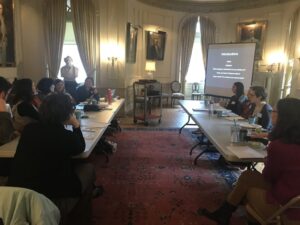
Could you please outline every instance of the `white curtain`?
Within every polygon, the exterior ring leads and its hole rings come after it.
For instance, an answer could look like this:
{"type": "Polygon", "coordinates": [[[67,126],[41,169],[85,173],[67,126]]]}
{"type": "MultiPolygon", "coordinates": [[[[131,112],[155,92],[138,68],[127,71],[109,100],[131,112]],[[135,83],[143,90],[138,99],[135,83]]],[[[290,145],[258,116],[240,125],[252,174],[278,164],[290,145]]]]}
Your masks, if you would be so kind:
{"type": "Polygon", "coordinates": [[[96,13],[95,7],[92,1],[80,0],[71,0],[71,5],[72,19],[75,36],[76,41],[78,48],[79,54],[87,75],[88,77],[92,77],[95,79],[96,62],[96,58],[97,38],[96,13]]]}
{"type": "Polygon", "coordinates": [[[192,16],[183,20],[183,22],[179,29],[178,35],[179,39],[178,44],[179,42],[178,49],[178,57],[179,63],[177,67],[178,72],[181,84],[184,90],[185,84],[185,78],[188,71],[189,66],[193,48],[196,30],[196,26],[198,21],[198,16],[192,16]]]}
{"type": "Polygon", "coordinates": [[[49,77],[56,78],[59,71],[61,61],[64,38],[66,23],[66,4],[65,0],[46,0],[44,3],[44,29],[46,49],[45,48],[46,54],[46,64],[47,62],[49,77]]]}
{"type": "Polygon", "coordinates": [[[200,16],[200,21],[201,39],[202,51],[204,66],[206,69],[206,58],[208,49],[208,45],[212,43],[215,43],[215,39],[216,27],[214,23],[214,22],[207,18],[202,16],[200,16]]]}
{"type": "Polygon", "coordinates": [[[292,79],[295,80],[295,77],[292,76],[298,76],[298,71],[296,62],[292,67],[288,61],[296,59],[295,58],[295,54],[297,37],[298,29],[299,16],[300,12],[300,8],[298,8],[294,13],[289,23],[289,31],[287,34],[285,45],[285,55],[287,56],[287,60],[284,64],[283,85],[282,83],[283,91],[282,96],[280,97],[284,97],[289,94],[288,91],[293,84],[292,83],[292,79]]]}

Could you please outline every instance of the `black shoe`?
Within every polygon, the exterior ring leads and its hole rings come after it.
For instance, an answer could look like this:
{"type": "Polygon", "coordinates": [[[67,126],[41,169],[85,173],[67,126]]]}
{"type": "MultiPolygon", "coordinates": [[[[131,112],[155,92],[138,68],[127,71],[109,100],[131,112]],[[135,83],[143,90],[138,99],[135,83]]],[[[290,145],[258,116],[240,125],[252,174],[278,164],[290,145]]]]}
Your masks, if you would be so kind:
{"type": "Polygon", "coordinates": [[[101,186],[95,186],[92,192],[92,198],[96,198],[103,195],[104,191],[104,188],[101,186]]]}
{"type": "Polygon", "coordinates": [[[216,222],[217,222],[218,225],[228,225],[230,220],[230,217],[226,218],[219,217],[221,216],[216,212],[209,212],[207,209],[203,208],[199,208],[197,211],[197,213],[198,215],[207,217],[207,218],[216,222]]]}
{"type": "Polygon", "coordinates": [[[201,216],[204,216],[211,220],[215,221],[219,225],[229,225],[232,213],[235,211],[236,208],[237,207],[230,204],[226,201],[218,208],[218,209],[213,212],[209,212],[208,210],[204,208],[200,208],[197,210],[197,214],[201,216]]]}

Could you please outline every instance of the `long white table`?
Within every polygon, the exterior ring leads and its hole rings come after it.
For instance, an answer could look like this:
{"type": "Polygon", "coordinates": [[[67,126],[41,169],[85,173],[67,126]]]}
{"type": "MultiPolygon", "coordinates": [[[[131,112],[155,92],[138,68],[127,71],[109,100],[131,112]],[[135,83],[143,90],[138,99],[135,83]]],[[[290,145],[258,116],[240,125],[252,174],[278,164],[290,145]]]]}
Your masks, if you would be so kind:
{"type": "Polygon", "coordinates": [[[217,115],[210,115],[205,109],[206,108],[203,101],[181,100],[180,99],[179,103],[192,120],[195,122],[205,135],[218,151],[227,161],[232,162],[262,162],[266,156],[266,152],[264,146],[258,144],[254,146],[246,142],[244,143],[231,143],[231,126],[234,125],[234,122],[229,120],[224,117],[217,117],[217,115]],[[233,152],[228,149],[232,147],[240,147],[248,153],[253,153],[260,156],[251,157],[247,158],[240,158],[236,156],[233,152]],[[199,110],[199,111],[192,110],[197,108],[201,109],[201,106],[204,110],[203,111],[199,110]]]}
{"type": "MultiPolygon", "coordinates": [[[[73,158],[83,159],[89,157],[90,154],[112,120],[119,111],[124,103],[124,99],[120,99],[115,101],[110,105],[98,112],[85,112],[85,115],[89,118],[81,119],[81,128],[83,135],[85,139],[86,145],[85,151],[78,155],[73,158]]],[[[17,138],[4,145],[0,146],[0,158],[13,158],[18,144],[19,138],[17,138]]]]}

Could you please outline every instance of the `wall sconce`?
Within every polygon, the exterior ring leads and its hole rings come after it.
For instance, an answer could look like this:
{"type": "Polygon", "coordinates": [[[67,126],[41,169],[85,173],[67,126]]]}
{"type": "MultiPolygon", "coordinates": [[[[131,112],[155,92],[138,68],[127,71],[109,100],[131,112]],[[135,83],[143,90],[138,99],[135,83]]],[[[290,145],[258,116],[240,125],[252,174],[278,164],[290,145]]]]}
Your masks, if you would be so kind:
{"type": "Polygon", "coordinates": [[[157,71],[156,70],[156,62],[154,61],[146,61],[145,70],[145,72],[146,70],[148,74],[151,79],[153,79],[153,72],[157,71]]]}
{"type": "Polygon", "coordinates": [[[274,72],[278,72],[280,69],[280,63],[274,63],[267,66],[267,72],[272,72],[270,73],[274,72]]]}
{"type": "Polygon", "coordinates": [[[109,62],[110,60],[111,62],[112,67],[114,67],[115,62],[119,61],[118,60],[118,58],[116,57],[109,57],[107,58],[109,62]]]}

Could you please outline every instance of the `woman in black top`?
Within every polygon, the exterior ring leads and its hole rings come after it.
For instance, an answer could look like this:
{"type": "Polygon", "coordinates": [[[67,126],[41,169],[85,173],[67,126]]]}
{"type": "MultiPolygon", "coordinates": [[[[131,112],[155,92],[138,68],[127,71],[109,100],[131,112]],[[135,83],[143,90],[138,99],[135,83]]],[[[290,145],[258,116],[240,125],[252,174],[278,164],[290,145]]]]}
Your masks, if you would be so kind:
{"type": "Polygon", "coordinates": [[[238,115],[241,115],[243,110],[243,104],[247,99],[247,98],[244,93],[244,85],[240,82],[235,82],[232,87],[232,91],[234,94],[230,99],[230,100],[226,108],[230,110],[234,113],[238,115]]]}
{"type": "MultiPolygon", "coordinates": [[[[45,98],[40,107],[40,122],[30,124],[25,127],[19,141],[11,170],[11,174],[8,179],[8,185],[22,187],[32,189],[43,194],[52,199],[54,198],[73,197],[80,196],[83,191],[85,184],[82,183],[80,177],[75,172],[71,162],[71,157],[83,152],[85,148],[85,141],[81,132],[79,123],[76,119],[73,113],[73,106],[69,96],[62,94],[51,94],[45,98]],[[72,125],[72,130],[65,129],[65,125],[72,125]]],[[[84,174],[85,178],[90,177],[90,183],[93,184],[95,177],[94,172],[90,170],[89,174],[84,174]]]]}
{"type": "Polygon", "coordinates": [[[54,80],[52,78],[44,77],[37,83],[37,95],[41,102],[42,102],[47,95],[54,91],[54,80]]]}
{"type": "Polygon", "coordinates": [[[87,99],[92,98],[96,100],[97,102],[99,99],[99,97],[97,89],[92,85],[94,85],[94,81],[93,78],[89,77],[88,76],[85,80],[84,85],[79,86],[77,89],[77,103],[86,101],[87,99]]]}
{"type": "Polygon", "coordinates": [[[13,102],[12,112],[13,114],[13,121],[14,127],[17,131],[22,132],[22,131],[26,125],[32,122],[39,120],[39,114],[37,108],[33,103],[34,96],[35,90],[34,84],[31,79],[20,79],[15,82],[12,92],[14,93],[13,102]]]}

